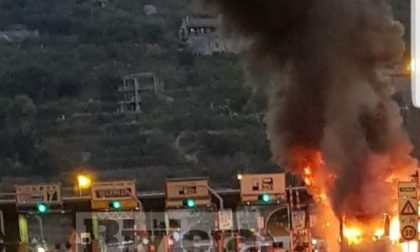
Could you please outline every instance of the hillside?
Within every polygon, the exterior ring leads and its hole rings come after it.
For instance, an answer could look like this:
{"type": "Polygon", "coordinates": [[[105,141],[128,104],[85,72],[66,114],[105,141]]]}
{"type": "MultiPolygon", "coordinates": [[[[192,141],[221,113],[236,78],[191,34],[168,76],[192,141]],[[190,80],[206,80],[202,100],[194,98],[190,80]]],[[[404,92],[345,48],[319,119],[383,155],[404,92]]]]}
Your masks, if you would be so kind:
{"type": "MultiPolygon", "coordinates": [[[[78,170],[90,170],[104,178],[136,178],[143,190],[160,189],[165,177],[188,176],[210,176],[217,186],[231,186],[237,172],[246,171],[273,171],[278,169],[271,164],[264,124],[265,97],[262,93],[247,86],[240,60],[236,55],[226,54],[207,56],[195,56],[178,50],[178,29],[184,16],[209,14],[207,8],[200,7],[195,0],[107,0],[102,7],[100,0],[0,0],[0,32],[23,31],[28,37],[0,42],[0,140],[3,150],[0,154],[0,170],[3,177],[16,176],[31,176],[33,180],[52,180],[61,179],[63,183],[71,183],[68,177],[78,170]],[[117,88],[125,75],[139,72],[153,72],[163,81],[165,89],[161,94],[145,96],[143,111],[137,114],[117,114],[118,100],[117,88]],[[146,4],[156,6],[157,13],[149,16],[143,11],[146,4]]],[[[407,1],[392,1],[396,11],[396,17],[407,23],[407,1]]]]}
{"type": "Polygon", "coordinates": [[[93,170],[101,177],[137,178],[141,188],[158,190],[164,177],[187,176],[207,176],[214,177],[219,186],[229,186],[238,171],[272,170],[263,124],[264,96],[246,87],[241,66],[237,56],[225,54],[206,57],[196,56],[177,50],[178,41],[177,33],[182,17],[188,14],[202,14],[202,9],[190,1],[108,1],[105,7],[98,6],[95,1],[71,0],[60,1],[46,0],[1,0],[0,5],[0,28],[5,31],[22,27],[29,31],[38,31],[39,35],[18,42],[0,43],[0,91],[3,96],[0,116],[4,117],[2,140],[8,143],[5,152],[1,154],[0,167],[3,176],[33,176],[53,179],[60,176],[65,184],[73,171],[83,169],[93,170]],[[145,96],[143,111],[138,114],[117,114],[117,89],[125,75],[138,72],[155,72],[164,83],[165,89],[161,95],[145,96]],[[146,15],[143,10],[145,4],[153,4],[157,10],[157,15],[146,15]]]}

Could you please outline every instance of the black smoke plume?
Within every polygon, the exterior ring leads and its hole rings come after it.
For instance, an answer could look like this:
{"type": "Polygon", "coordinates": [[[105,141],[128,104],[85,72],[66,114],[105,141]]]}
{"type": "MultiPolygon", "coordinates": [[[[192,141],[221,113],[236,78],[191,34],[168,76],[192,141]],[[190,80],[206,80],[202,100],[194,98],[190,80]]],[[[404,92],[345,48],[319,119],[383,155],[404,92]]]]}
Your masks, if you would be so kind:
{"type": "Polygon", "coordinates": [[[411,146],[401,127],[401,119],[398,106],[391,98],[393,91],[389,82],[381,73],[386,64],[392,64],[401,57],[404,51],[404,43],[402,38],[404,30],[401,24],[393,19],[391,8],[382,0],[215,0],[222,12],[228,29],[250,40],[250,62],[270,76],[271,82],[268,86],[269,100],[269,110],[267,114],[268,136],[275,161],[280,165],[285,166],[294,171],[296,164],[293,153],[297,149],[319,150],[325,160],[325,169],[335,175],[334,181],[326,186],[336,215],[353,215],[374,216],[389,210],[391,205],[389,196],[394,189],[387,181],[391,174],[405,174],[414,164],[410,156],[411,146]]]}

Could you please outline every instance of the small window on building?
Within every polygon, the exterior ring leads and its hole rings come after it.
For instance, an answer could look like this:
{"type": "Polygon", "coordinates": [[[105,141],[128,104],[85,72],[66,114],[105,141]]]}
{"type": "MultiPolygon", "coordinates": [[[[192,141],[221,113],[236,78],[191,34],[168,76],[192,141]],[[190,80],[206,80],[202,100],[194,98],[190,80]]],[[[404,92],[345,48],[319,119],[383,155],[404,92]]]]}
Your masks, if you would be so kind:
{"type": "Polygon", "coordinates": [[[196,186],[184,186],[186,187],[182,187],[180,191],[179,189],[179,194],[182,195],[193,195],[197,193],[197,189],[196,186]]]}

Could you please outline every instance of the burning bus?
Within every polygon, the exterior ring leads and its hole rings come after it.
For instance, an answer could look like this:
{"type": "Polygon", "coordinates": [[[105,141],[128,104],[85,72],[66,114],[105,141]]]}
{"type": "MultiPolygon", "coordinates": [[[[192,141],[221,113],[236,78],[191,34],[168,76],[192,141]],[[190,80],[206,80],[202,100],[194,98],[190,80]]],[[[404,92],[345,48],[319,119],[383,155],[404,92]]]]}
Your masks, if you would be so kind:
{"type": "Polygon", "coordinates": [[[357,216],[357,220],[350,220],[343,217],[340,222],[340,235],[339,237],[340,247],[343,252],[352,251],[390,251],[403,251],[407,252],[415,250],[408,250],[404,248],[404,244],[400,245],[400,228],[398,216],[392,216],[388,214],[384,214],[382,218],[367,218],[361,215],[357,216]]]}
{"type": "Polygon", "coordinates": [[[352,221],[347,220],[344,215],[341,219],[340,224],[340,235],[339,240],[343,247],[347,246],[351,247],[356,246],[362,243],[371,243],[381,241],[389,236],[389,216],[385,214],[385,216],[374,221],[370,218],[364,220],[364,216],[358,216],[357,221],[352,220],[352,221]]]}

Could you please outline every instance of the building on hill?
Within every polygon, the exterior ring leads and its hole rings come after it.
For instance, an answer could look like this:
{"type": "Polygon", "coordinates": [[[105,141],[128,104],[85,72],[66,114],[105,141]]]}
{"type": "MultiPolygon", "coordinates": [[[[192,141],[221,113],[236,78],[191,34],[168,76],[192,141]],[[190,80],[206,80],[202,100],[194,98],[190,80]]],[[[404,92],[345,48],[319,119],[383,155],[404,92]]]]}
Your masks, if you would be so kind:
{"type": "Polygon", "coordinates": [[[148,93],[154,95],[158,93],[163,89],[162,84],[157,76],[153,73],[148,72],[144,72],[126,76],[123,81],[122,85],[118,87],[118,91],[120,94],[121,100],[120,98],[118,112],[122,113],[133,112],[141,112],[142,100],[142,96],[148,93]]]}
{"type": "Polygon", "coordinates": [[[221,53],[227,51],[228,47],[227,46],[226,41],[222,36],[221,28],[222,24],[221,20],[221,16],[215,17],[191,17],[187,16],[183,18],[182,23],[179,29],[179,38],[184,47],[189,50],[195,54],[204,55],[211,55],[215,53],[221,53]]]}
{"type": "Polygon", "coordinates": [[[225,52],[237,54],[248,48],[250,44],[249,41],[241,37],[228,37],[224,36],[222,24],[222,16],[220,15],[215,17],[203,16],[195,16],[191,17],[189,16],[184,17],[178,32],[178,35],[181,42],[180,49],[189,51],[197,55],[204,55],[206,56],[218,53],[225,53],[225,52]]]}

